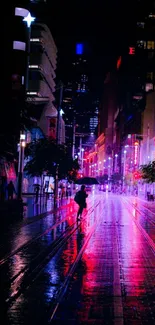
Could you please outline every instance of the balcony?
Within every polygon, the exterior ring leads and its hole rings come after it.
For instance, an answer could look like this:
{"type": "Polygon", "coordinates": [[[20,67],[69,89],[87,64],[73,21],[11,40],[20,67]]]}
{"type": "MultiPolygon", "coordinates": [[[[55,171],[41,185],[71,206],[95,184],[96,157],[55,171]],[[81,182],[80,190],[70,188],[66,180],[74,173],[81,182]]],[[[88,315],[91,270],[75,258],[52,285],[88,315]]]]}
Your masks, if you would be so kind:
{"type": "Polygon", "coordinates": [[[45,53],[31,53],[30,55],[30,59],[29,68],[32,69],[30,68],[34,69],[38,67],[41,71],[47,81],[50,85],[52,89],[53,93],[55,90],[55,84],[54,80],[55,76],[56,76],[54,71],[45,53]]]}
{"type": "Polygon", "coordinates": [[[28,90],[27,95],[29,96],[33,96],[34,100],[38,98],[39,100],[40,102],[42,98],[43,101],[49,101],[53,102],[55,99],[52,92],[49,87],[45,80],[29,80],[28,90]]]}
{"type": "Polygon", "coordinates": [[[56,69],[56,63],[57,49],[51,34],[47,26],[43,24],[36,24],[32,29],[31,38],[34,39],[39,39],[40,42],[44,48],[46,52],[52,63],[54,70],[56,69]]]}

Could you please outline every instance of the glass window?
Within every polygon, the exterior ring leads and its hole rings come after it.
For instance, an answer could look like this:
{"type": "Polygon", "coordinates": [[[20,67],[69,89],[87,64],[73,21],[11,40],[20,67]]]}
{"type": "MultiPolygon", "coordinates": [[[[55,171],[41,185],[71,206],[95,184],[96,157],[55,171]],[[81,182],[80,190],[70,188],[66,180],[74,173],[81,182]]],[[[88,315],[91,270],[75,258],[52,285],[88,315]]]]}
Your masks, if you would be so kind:
{"type": "Polygon", "coordinates": [[[155,15],[151,13],[149,14],[149,18],[155,18],[155,15]]]}
{"type": "Polygon", "coordinates": [[[155,42],[153,41],[148,41],[147,44],[147,49],[155,49],[155,42]]]}

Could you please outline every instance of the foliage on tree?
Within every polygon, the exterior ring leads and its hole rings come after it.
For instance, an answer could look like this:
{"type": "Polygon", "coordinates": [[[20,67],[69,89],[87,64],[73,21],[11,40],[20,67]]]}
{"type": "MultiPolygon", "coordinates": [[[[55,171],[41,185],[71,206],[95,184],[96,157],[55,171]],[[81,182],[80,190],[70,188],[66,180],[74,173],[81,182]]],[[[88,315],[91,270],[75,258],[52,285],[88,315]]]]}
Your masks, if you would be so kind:
{"type": "Polygon", "coordinates": [[[142,178],[143,179],[148,183],[152,183],[155,182],[155,161],[153,161],[148,164],[143,165],[141,166],[142,178]]]}
{"type": "Polygon", "coordinates": [[[80,167],[78,161],[71,158],[68,153],[67,148],[63,145],[56,145],[55,141],[51,139],[43,138],[32,142],[26,147],[25,154],[27,158],[27,162],[25,168],[25,172],[32,177],[37,176],[41,177],[44,174],[53,176],[55,175],[57,166],[58,166],[58,178],[61,179],[67,178],[69,182],[70,181],[74,181],[76,179],[78,171],[80,167]]]}

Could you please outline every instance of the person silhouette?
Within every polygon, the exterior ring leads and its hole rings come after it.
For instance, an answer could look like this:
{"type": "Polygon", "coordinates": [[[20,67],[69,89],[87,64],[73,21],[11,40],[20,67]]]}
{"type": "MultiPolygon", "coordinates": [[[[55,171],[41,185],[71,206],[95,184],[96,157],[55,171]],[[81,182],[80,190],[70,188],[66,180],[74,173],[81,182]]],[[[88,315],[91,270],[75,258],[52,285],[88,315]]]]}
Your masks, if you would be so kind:
{"type": "Polygon", "coordinates": [[[16,193],[14,185],[12,181],[11,180],[7,186],[8,196],[8,200],[11,200],[9,199],[13,200],[13,194],[16,193]]]}
{"type": "Polygon", "coordinates": [[[80,218],[80,216],[82,216],[83,209],[86,208],[87,204],[86,203],[86,199],[88,196],[88,194],[86,192],[85,185],[82,185],[81,188],[81,190],[77,192],[78,199],[78,203],[79,207],[77,214],[77,220],[81,219],[80,218]]]}

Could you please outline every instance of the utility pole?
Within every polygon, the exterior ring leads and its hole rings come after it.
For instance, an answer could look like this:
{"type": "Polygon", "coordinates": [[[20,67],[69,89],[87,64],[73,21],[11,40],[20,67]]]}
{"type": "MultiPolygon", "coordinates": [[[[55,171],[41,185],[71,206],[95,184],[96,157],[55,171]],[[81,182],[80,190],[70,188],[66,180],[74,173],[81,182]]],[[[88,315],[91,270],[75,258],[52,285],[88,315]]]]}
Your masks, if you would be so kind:
{"type": "Polygon", "coordinates": [[[82,137],[80,137],[80,147],[79,145],[80,151],[80,160],[82,160],[82,137]]]}
{"type": "MultiPolygon", "coordinates": [[[[75,153],[75,139],[76,125],[76,121],[75,116],[74,114],[73,121],[73,137],[72,152],[72,157],[74,161],[75,153]]],[[[74,113],[75,115],[75,110],[74,113]]]]}
{"type": "Polygon", "coordinates": [[[150,128],[148,123],[147,132],[147,162],[148,164],[150,160],[149,153],[149,149],[150,135],[150,128]]]}
{"type": "MultiPolygon", "coordinates": [[[[62,102],[63,94],[63,85],[61,81],[60,83],[60,92],[59,103],[57,117],[57,121],[56,138],[56,143],[57,145],[61,144],[61,141],[60,136],[61,138],[60,130],[61,132],[60,125],[60,116],[61,116],[60,114],[62,102]]],[[[58,205],[57,204],[58,194],[58,177],[59,165],[60,164],[56,163],[56,168],[55,179],[54,196],[54,206],[58,205]]]]}

